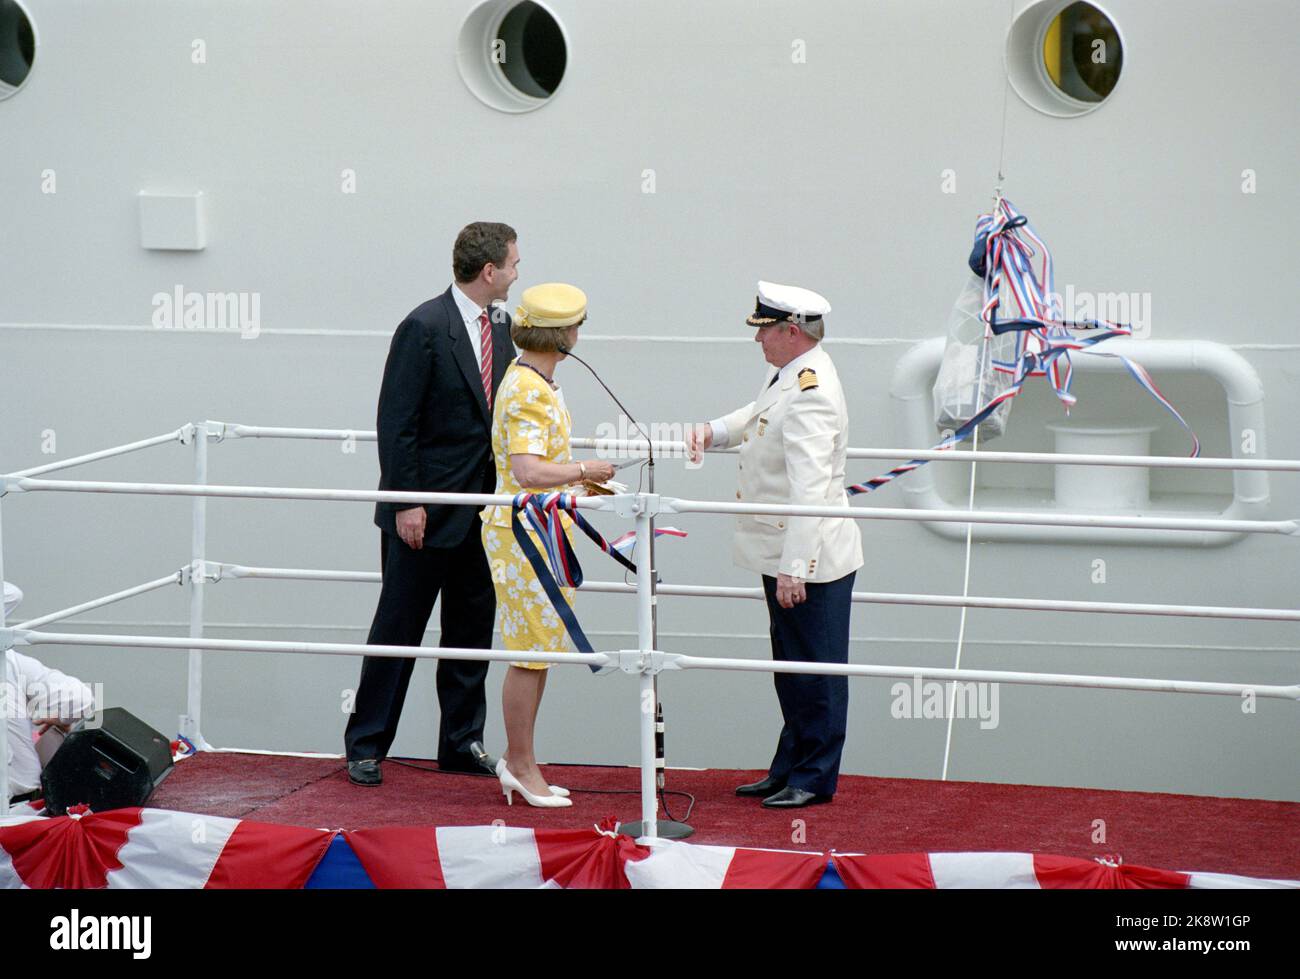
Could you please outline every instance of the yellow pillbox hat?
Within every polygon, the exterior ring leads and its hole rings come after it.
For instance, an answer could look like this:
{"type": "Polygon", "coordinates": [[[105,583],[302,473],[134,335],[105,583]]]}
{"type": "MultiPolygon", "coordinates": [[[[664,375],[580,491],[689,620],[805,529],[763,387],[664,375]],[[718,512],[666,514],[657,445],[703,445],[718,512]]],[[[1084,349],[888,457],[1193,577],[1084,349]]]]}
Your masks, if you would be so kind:
{"type": "Polygon", "coordinates": [[[515,322],[520,326],[544,328],[548,327],[559,328],[568,327],[582,322],[586,316],[587,297],[581,289],[565,283],[547,283],[530,287],[523,292],[521,302],[516,311],[515,322]]]}

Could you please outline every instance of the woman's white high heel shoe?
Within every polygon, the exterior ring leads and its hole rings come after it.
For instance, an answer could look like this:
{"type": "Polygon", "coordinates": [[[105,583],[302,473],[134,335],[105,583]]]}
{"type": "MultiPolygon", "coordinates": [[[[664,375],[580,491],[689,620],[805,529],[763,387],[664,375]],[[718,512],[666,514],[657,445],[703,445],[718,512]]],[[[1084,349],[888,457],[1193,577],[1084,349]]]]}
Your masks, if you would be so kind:
{"type": "Polygon", "coordinates": [[[548,785],[550,792],[554,795],[566,798],[570,797],[570,790],[560,786],[552,785],[548,785]]]}
{"type": "Polygon", "coordinates": [[[498,763],[496,770],[504,794],[509,805],[513,805],[513,793],[518,791],[530,805],[537,807],[551,807],[555,808],[571,806],[572,802],[568,797],[557,795],[537,796],[528,791],[509,770],[503,758],[498,763]]]}

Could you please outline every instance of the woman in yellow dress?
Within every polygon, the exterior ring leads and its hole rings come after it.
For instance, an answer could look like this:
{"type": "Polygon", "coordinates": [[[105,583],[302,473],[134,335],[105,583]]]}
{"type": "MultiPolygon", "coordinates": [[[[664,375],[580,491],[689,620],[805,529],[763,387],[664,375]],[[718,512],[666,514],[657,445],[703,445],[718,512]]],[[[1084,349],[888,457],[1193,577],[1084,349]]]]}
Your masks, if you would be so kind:
{"type": "MultiPolygon", "coordinates": [[[[570,454],[571,419],[561,391],[554,381],[554,369],[565,356],[561,349],[576,346],[579,327],[586,317],[586,295],[568,284],[552,283],[525,289],[512,326],[511,337],[521,353],[508,367],[495,397],[492,428],[492,445],[497,471],[496,493],[513,495],[523,491],[552,492],[588,480],[603,482],[613,477],[613,465],[601,460],[573,461],[570,454]]],[[[568,651],[566,629],[514,537],[510,506],[491,506],[483,511],[482,539],[493,577],[502,637],[507,650],[568,651]]],[[[545,684],[547,663],[513,662],[508,669],[501,697],[508,744],[496,770],[508,803],[517,791],[533,806],[570,806],[567,790],[552,791],[538,768],[534,752],[534,726],[545,684]]],[[[575,589],[563,588],[564,597],[572,604],[575,589]]],[[[529,532],[539,553],[545,552],[533,531],[529,532]]],[[[562,516],[568,534],[569,517],[562,516]]]]}

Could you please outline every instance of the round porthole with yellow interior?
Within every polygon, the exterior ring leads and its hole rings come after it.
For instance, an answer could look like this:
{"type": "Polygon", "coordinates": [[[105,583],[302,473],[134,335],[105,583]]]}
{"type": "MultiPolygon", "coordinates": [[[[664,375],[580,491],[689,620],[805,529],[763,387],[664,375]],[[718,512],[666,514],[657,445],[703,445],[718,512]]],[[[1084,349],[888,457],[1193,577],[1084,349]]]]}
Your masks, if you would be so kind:
{"type": "Polygon", "coordinates": [[[1119,82],[1123,68],[1124,44],[1113,18],[1100,7],[1085,0],[1040,0],[1025,8],[1015,19],[1007,38],[1006,65],[1010,83],[1020,97],[1038,111],[1058,117],[1078,116],[1093,111],[1111,97],[1119,82]]]}

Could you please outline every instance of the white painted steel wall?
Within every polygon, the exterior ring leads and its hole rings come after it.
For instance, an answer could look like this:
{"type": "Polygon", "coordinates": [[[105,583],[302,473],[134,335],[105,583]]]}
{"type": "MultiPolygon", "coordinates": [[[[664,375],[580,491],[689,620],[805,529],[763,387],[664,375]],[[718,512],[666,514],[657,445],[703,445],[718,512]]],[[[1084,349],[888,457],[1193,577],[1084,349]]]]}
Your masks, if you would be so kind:
{"type": "MultiPolygon", "coordinates": [[[[898,444],[887,387],[896,360],[915,343],[941,333],[960,283],[975,217],[987,204],[997,166],[1007,2],[635,3],[552,0],[572,45],[565,84],[551,105],[523,116],[494,113],[468,93],[455,70],[456,32],[471,2],[160,2],[28,0],[41,44],[28,87],[0,106],[5,229],[0,239],[0,470],[37,465],[51,431],[61,458],[206,419],[282,426],[371,428],[388,336],[406,311],[446,287],[451,239],[469,219],[507,220],[520,231],[521,285],[560,278],[579,282],[592,300],[581,351],[645,420],[704,419],[751,398],[764,368],[743,321],[758,277],[802,283],[830,296],[829,349],[847,382],[855,445],[898,444]],[[261,336],[152,330],[151,296],[175,288],[261,293],[261,336]],[[210,244],[199,254],[142,251],[134,201],[141,189],[205,191],[210,244]],[[339,192],[344,168],[357,171],[357,194],[339,192]],[[207,64],[190,63],[193,39],[207,41],[207,64]],[[791,64],[792,40],[807,41],[807,64],[791,64]],[[941,171],[956,171],[957,194],[940,193],[941,171]],[[44,170],[56,171],[57,194],[41,193],[44,170]],[[642,193],[644,170],[655,170],[656,194],[642,193]]],[[[1300,368],[1288,287],[1300,244],[1294,73],[1300,11],[1293,3],[1107,2],[1126,39],[1124,80],[1113,101],[1079,120],[1048,119],[1010,96],[1005,190],[1054,248],[1061,289],[1150,292],[1153,336],[1230,342],[1261,372],[1272,456],[1297,458],[1295,378],[1300,368]],[[1245,168],[1257,171],[1258,193],[1240,193],[1245,168]]],[[[1252,716],[1222,698],[1003,687],[997,729],[957,723],[953,778],[1300,799],[1294,748],[1300,728],[1296,705],[1262,701],[1252,716]]],[[[976,611],[969,616],[963,666],[1282,683],[1300,673],[1293,627],[1276,624],[976,611]]],[[[1261,536],[1215,550],[977,543],[971,570],[975,594],[1296,607],[1297,542],[1261,536]],[[1095,559],[1106,561],[1106,584],[1090,582],[1095,559]]],[[[165,574],[189,560],[189,501],[50,495],[4,499],[5,571],[28,595],[16,621],[165,574]]],[[[208,653],[204,732],[214,744],[341,751],[341,691],[354,685],[360,664],[208,653]]],[[[215,501],[209,505],[209,559],[255,565],[376,569],[378,544],[367,505],[215,501]]],[[[664,676],[670,764],[762,768],[775,744],[780,714],[764,676],[664,676]]],[[[206,590],[211,636],[363,641],[378,589],[368,585],[227,581],[206,590]]],[[[539,753],[556,760],[634,763],[638,752],[628,679],[556,670],[539,721],[539,753]]],[[[373,447],[249,441],[212,446],[213,482],[372,488],[378,479],[373,447]]],[[[853,682],[845,772],[937,778],[945,722],[891,719],[888,682],[853,682]]],[[[184,705],[185,657],[155,652],[48,650],[47,657],[170,734],[184,705]]],[[[962,549],[914,525],[866,525],[860,589],[959,593],[962,549]]],[[[855,609],[853,660],[951,666],[958,612],[894,607],[855,609]]],[[[761,604],[664,599],[661,645],[688,654],[766,657],[766,617],[761,604]]],[[[729,563],[727,518],[674,519],[693,536],[660,549],[668,581],[753,584],[729,563]]],[[[185,634],[188,605],[179,587],[92,614],[65,627],[185,634]]],[[[1181,432],[1135,388],[1081,376],[1079,418],[1116,410],[1135,423],[1161,424],[1154,451],[1184,452],[1181,432]]],[[[77,478],[189,480],[191,451],[176,446],[75,470],[77,478]]],[[[1193,378],[1163,384],[1216,456],[1228,449],[1221,398],[1193,378]]],[[[431,665],[418,667],[395,751],[429,755],[436,723],[431,665]]],[[[624,644],[636,628],[632,599],[602,594],[582,599],[580,615],[598,645],[624,644]]],[[[693,498],[731,498],[734,459],[692,471],[664,462],[660,490],[693,498]]],[[[1048,448],[1042,423],[1061,414],[1038,387],[1018,403],[1003,448],[1048,448]]],[[[582,433],[618,416],[576,363],[559,375],[582,433]]],[[[1298,481],[1274,475],[1272,517],[1300,516],[1298,481]]],[[[1219,488],[1218,478],[1156,473],[1152,491],[1219,488]]],[[[500,748],[499,667],[491,672],[489,741],[500,748]]],[[[590,577],[613,578],[613,566],[579,543],[590,577]]],[[[980,478],[1002,488],[1025,477],[988,467],[980,478]]],[[[896,488],[868,503],[899,505],[896,488]]]]}

